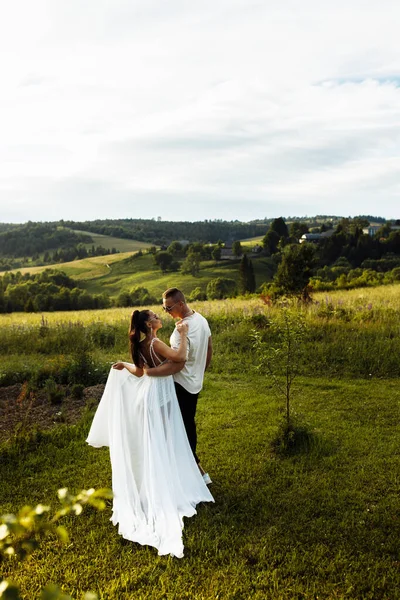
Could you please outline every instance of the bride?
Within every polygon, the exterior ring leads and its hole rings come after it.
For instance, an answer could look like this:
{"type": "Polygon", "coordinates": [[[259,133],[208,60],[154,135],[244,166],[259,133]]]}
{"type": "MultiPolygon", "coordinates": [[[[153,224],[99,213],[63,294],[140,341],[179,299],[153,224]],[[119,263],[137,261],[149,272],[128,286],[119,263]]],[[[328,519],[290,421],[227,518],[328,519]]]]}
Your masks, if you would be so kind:
{"type": "Polygon", "coordinates": [[[203,501],[214,501],[197,466],[187,438],[175,391],[172,375],[161,377],[148,377],[145,372],[145,367],[154,367],[167,361],[171,363],[171,374],[178,371],[186,358],[188,324],[178,322],[177,327],[182,339],[179,350],[172,349],[156,337],[157,331],[163,326],[160,318],[150,310],[136,310],[132,314],[129,335],[131,353],[134,364],[119,362],[115,363],[110,371],[104,393],[96,412],[86,441],[94,447],[109,446],[112,471],[112,485],[114,496],[111,521],[125,539],[157,548],[159,555],[171,554],[180,558],[184,555],[182,538],[183,518],[196,514],[196,505],[203,501]]]}

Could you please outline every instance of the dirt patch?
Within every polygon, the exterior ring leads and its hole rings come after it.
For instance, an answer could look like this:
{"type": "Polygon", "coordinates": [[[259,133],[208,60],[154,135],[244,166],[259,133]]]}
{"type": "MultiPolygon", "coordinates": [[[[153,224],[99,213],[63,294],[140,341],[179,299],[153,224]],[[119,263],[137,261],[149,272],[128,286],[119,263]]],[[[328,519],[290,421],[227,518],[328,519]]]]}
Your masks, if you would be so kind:
{"type": "Polygon", "coordinates": [[[18,431],[36,428],[43,430],[50,429],[60,424],[73,424],[79,421],[87,405],[96,406],[102,396],[105,385],[92,386],[84,389],[82,399],[74,398],[68,394],[68,387],[63,387],[65,394],[60,404],[52,405],[42,390],[31,393],[27,392],[21,383],[7,387],[0,387],[0,443],[12,438],[18,431]]]}

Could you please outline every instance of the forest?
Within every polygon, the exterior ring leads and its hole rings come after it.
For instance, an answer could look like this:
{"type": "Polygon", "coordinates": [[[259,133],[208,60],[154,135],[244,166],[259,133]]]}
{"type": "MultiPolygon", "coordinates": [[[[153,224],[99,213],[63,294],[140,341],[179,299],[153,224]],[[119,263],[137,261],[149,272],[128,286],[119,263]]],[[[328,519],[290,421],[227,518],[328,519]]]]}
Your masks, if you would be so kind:
{"type": "Polygon", "coordinates": [[[0,279],[0,313],[56,311],[81,310],[110,307],[110,300],[106,294],[92,295],[78,287],[78,283],[61,271],[48,269],[35,275],[16,273],[6,273],[0,279]]]}

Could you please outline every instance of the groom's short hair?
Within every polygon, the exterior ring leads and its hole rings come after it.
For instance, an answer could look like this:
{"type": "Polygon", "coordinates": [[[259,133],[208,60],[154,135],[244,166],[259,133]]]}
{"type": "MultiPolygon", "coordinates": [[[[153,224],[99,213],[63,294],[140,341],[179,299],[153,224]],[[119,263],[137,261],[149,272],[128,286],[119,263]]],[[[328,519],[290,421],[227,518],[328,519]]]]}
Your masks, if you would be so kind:
{"type": "Polygon", "coordinates": [[[167,299],[172,298],[176,301],[178,302],[180,301],[186,303],[185,297],[182,291],[177,288],[168,288],[162,295],[163,299],[167,299]]]}

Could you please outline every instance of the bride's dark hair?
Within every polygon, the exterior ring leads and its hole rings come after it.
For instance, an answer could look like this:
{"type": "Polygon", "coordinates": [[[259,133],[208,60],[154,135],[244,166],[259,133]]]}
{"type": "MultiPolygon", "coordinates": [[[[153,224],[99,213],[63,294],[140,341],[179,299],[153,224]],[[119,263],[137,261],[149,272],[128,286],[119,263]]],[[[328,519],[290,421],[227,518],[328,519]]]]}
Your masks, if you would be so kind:
{"type": "Polygon", "coordinates": [[[150,319],[149,310],[136,310],[131,314],[131,319],[129,333],[129,340],[131,356],[133,361],[135,365],[139,367],[143,367],[143,360],[140,354],[139,346],[140,342],[141,333],[146,335],[148,330],[145,323],[150,319]]]}

